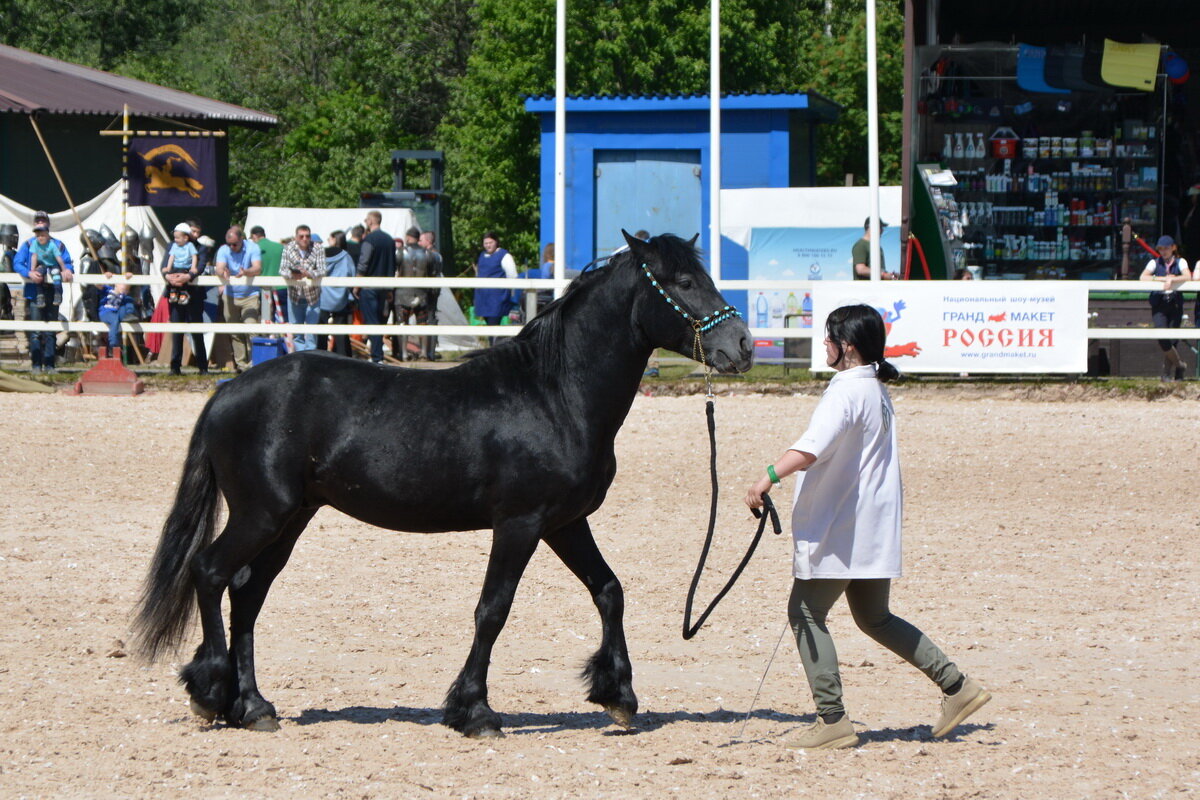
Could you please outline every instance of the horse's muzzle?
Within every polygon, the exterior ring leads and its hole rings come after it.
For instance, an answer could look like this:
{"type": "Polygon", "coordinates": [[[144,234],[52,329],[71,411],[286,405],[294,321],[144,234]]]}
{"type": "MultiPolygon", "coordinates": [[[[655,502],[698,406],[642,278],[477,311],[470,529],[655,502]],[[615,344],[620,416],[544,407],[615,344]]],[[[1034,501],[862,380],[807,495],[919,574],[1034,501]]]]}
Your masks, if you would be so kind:
{"type": "Polygon", "coordinates": [[[740,332],[732,331],[733,335],[723,337],[720,342],[714,342],[709,353],[709,359],[712,366],[716,371],[723,374],[738,373],[745,373],[753,366],[754,358],[753,340],[748,328],[743,324],[740,332]]]}

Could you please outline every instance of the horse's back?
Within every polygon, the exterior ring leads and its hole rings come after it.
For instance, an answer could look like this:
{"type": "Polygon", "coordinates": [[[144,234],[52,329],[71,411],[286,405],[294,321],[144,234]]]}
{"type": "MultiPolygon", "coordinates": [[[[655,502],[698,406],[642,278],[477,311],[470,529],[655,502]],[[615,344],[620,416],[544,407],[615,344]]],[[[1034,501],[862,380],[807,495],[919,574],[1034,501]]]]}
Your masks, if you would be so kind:
{"type": "Polygon", "coordinates": [[[583,471],[579,465],[544,455],[563,439],[554,431],[554,414],[541,404],[540,395],[524,390],[497,365],[478,358],[449,369],[422,370],[376,365],[314,350],[270,360],[224,386],[213,399],[202,421],[219,482],[232,504],[248,475],[261,488],[246,501],[312,506],[331,505],[355,517],[383,527],[414,531],[484,529],[516,507],[534,507],[547,485],[561,485],[583,471]]]}

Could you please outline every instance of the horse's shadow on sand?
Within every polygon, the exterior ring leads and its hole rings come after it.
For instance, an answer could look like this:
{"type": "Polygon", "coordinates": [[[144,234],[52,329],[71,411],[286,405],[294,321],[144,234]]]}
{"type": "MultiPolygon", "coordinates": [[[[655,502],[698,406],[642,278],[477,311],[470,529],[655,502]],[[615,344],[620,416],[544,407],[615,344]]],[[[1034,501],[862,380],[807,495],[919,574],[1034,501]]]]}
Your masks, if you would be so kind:
{"type": "MultiPolygon", "coordinates": [[[[685,722],[711,724],[739,723],[746,718],[746,713],[727,710],[717,710],[710,712],[673,711],[669,712],[642,712],[637,715],[633,726],[628,729],[617,727],[606,712],[501,713],[504,732],[510,735],[526,735],[592,729],[601,730],[606,735],[629,735],[657,730],[671,724],[685,722]]],[[[351,706],[340,709],[307,709],[289,720],[300,726],[339,721],[368,725],[390,722],[403,722],[430,726],[442,724],[443,711],[439,708],[397,706],[391,708],[351,706]]],[[[750,714],[750,719],[767,719],[785,723],[800,723],[811,719],[812,715],[787,714],[768,709],[758,709],[750,714]]]]}
{"type": "MultiPolygon", "coordinates": [[[[802,726],[815,721],[815,714],[794,714],[768,709],[756,709],[749,714],[722,709],[710,712],[673,711],[669,712],[645,712],[638,714],[632,727],[627,729],[616,726],[605,712],[502,713],[504,732],[511,737],[593,729],[610,736],[634,735],[654,731],[676,723],[693,723],[726,725],[741,724],[748,719],[751,729],[755,721],[766,721],[792,726],[768,738],[757,736],[742,739],[739,732],[721,747],[741,743],[782,741],[792,735],[802,726]]],[[[339,709],[306,709],[289,720],[302,726],[339,721],[365,725],[399,722],[430,726],[441,725],[443,714],[441,708],[396,706],[389,708],[362,706],[350,706],[339,709]]],[[[930,725],[921,725],[907,728],[860,729],[859,734],[863,744],[930,740],[930,725]]],[[[962,724],[945,741],[950,741],[980,731],[992,731],[994,724],[962,724]]]]}

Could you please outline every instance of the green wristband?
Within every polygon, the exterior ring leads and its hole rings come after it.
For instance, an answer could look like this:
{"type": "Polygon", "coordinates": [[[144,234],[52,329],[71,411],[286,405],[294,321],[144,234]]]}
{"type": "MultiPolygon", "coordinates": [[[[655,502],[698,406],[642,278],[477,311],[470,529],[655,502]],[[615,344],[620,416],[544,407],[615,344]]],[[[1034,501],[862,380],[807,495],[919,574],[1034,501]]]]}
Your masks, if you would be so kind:
{"type": "Polygon", "coordinates": [[[776,472],[774,465],[767,465],[767,473],[770,480],[774,485],[780,485],[780,480],[776,472]]]}

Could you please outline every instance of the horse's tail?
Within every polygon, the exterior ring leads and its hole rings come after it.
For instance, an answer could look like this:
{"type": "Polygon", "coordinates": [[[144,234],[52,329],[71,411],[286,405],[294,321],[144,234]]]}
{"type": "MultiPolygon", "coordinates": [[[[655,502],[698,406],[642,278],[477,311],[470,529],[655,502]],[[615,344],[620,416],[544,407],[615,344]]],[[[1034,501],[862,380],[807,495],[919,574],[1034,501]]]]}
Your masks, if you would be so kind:
{"type": "Polygon", "coordinates": [[[187,631],[195,604],[195,592],[190,565],[195,555],[212,542],[218,511],[219,490],[209,456],[202,416],[193,433],[174,504],[167,518],[142,591],[134,624],[137,650],[151,660],[176,649],[187,631]]]}

